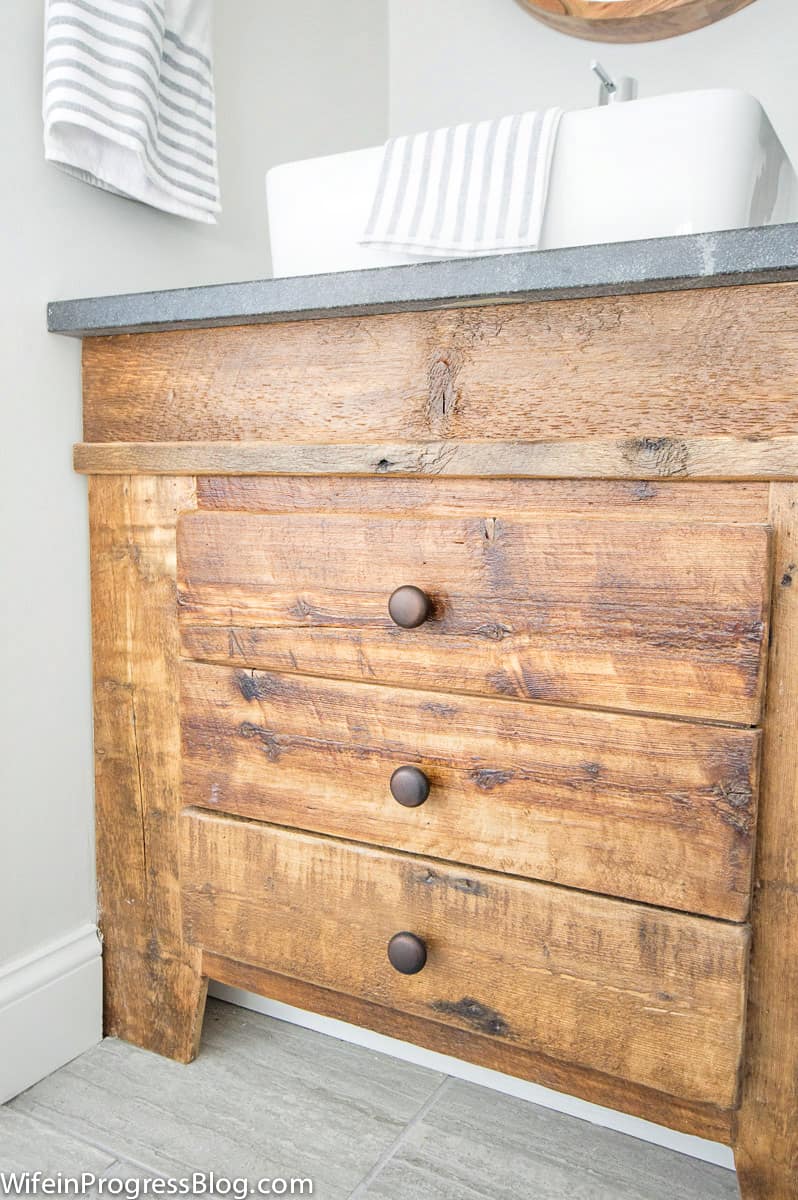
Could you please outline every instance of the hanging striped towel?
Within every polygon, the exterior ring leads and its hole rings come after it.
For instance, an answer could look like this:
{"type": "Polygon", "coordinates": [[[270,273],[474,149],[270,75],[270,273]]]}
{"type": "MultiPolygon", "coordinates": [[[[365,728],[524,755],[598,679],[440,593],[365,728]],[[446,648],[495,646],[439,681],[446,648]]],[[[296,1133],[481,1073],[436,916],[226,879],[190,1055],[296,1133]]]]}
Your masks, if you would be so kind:
{"type": "Polygon", "coordinates": [[[536,248],[540,239],[556,135],[563,110],[554,108],[391,139],[386,143],[371,214],[361,242],[431,256],[453,256],[536,248]]]}
{"type": "Polygon", "coordinates": [[[210,37],[210,0],[47,0],[45,38],[43,113],[45,157],[76,177],[112,192],[194,220],[212,223],[220,210],[215,131],[215,111],[210,37]]]}

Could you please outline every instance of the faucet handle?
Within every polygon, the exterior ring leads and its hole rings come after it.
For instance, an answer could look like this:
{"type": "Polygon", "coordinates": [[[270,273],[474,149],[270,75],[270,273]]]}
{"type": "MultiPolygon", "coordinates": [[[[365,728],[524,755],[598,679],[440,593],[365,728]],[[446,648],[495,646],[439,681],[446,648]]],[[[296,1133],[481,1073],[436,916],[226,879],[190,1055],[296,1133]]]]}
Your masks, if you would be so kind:
{"type": "Polygon", "coordinates": [[[608,96],[614,94],[617,90],[617,86],[615,82],[603,66],[597,59],[592,59],[590,65],[590,69],[598,78],[601,84],[602,92],[606,93],[608,96]]]}
{"type": "Polygon", "coordinates": [[[634,100],[638,93],[638,84],[635,78],[627,76],[621,76],[617,81],[612,77],[598,60],[592,59],[590,65],[591,71],[597,76],[600,82],[599,89],[599,105],[603,106],[612,103],[634,100]]]}

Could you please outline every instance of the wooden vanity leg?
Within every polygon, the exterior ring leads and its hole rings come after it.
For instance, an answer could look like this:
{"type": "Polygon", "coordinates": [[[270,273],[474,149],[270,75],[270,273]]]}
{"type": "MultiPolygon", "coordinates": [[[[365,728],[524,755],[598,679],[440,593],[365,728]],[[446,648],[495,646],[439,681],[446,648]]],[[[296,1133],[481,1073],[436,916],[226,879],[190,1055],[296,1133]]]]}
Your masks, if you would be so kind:
{"type": "Polygon", "coordinates": [[[185,477],[91,477],[89,494],[92,553],[92,612],[94,667],[94,716],[98,891],[104,962],[104,1032],[180,1061],[190,1061],[196,1055],[208,982],[202,978],[199,953],[183,941],[178,870],[177,821],[180,804],[180,744],[177,665],[179,650],[176,601],[176,520],[178,512],[195,507],[196,481],[185,477]]]}
{"type": "Polygon", "coordinates": [[[798,1200],[798,838],[798,564],[798,484],[772,484],[770,518],[775,537],[774,596],[760,803],[746,1053],[743,1077],[742,1101],[733,1138],[742,1200],[798,1200]]]}

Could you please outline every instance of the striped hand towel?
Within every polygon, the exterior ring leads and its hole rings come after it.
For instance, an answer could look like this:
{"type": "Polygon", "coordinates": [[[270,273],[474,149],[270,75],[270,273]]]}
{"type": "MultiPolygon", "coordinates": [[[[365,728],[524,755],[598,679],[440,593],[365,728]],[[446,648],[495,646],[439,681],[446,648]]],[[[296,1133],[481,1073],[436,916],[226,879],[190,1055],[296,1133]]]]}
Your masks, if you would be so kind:
{"type": "Polygon", "coordinates": [[[43,114],[45,157],[76,177],[102,188],[194,220],[212,223],[220,210],[215,131],[215,112],[210,37],[210,0],[46,0],[43,114]]]}
{"type": "Polygon", "coordinates": [[[540,238],[556,136],[562,109],[550,109],[391,139],[386,144],[371,214],[360,244],[372,244],[430,256],[453,256],[536,248],[540,238]]]}

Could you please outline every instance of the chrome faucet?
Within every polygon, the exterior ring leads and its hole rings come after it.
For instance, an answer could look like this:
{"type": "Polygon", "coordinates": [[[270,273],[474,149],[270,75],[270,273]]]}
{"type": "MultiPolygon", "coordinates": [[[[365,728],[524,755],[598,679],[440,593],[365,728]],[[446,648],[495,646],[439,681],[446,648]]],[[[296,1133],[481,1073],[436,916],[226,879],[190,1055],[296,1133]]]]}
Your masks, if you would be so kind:
{"type": "Polygon", "coordinates": [[[638,82],[635,78],[628,76],[622,76],[615,80],[606,70],[599,61],[594,59],[590,64],[592,72],[599,78],[599,105],[604,106],[609,104],[634,100],[638,93],[638,82]]]}

